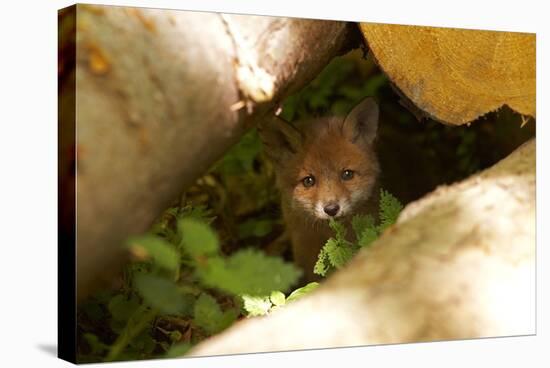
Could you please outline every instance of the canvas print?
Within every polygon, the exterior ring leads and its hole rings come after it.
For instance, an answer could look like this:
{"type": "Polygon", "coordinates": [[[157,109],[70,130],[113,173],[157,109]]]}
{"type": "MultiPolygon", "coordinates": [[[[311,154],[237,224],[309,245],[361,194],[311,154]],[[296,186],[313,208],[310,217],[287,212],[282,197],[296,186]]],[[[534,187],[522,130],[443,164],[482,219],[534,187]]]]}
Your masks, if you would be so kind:
{"type": "Polygon", "coordinates": [[[59,357],[78,363],[220,355],[525,335],[535,334],[535,153],[536,117],[535,34],[427,27],[354,22],[94,5],[87,4],[61,9],[58,16],[59,144],[59,357]]]}

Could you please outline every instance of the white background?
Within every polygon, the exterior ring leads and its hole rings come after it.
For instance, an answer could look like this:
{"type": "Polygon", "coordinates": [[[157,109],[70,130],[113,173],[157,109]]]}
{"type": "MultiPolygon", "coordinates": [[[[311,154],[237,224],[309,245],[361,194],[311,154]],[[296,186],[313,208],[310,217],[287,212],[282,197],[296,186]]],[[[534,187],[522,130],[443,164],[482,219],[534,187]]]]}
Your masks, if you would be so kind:
{"type": "MultiPolygon", "coordinates": [[[[56,299],[57,236],[56,232],[57,182],[56,156],[57,138],[57,9],[72,4],[61,0],[23,1],[3,1],[0,13],[0,86],[2,93],[0,100],[0,186],[0,274],[0,367],[30,366],[51,367],[70,366],[55,357],[57,332],[56,299]]],[[[213,10],[254,14],[285,15],[301,17],[503,30],[537,32],[538,157],[537,162],[538,296],[537,301],[538,313],[537,336],[355,348],[271,354],[253,354],[237,356],[148,362],[116,363],[119,367],[207,367],[220,366],[241,367],[314,365],[319,366],[401,366],[452,367],[549,366],[548,300],[549,258],[545,247],[548,243],[548,162],[549,146],[543,144],[548,142],[548,70],[550,66],[548,44],[548,10],[543,9],[546,1],[481,1],[459,0],[452,2],[439,0],[429,1],[410,0],[394,1],[339,0],[330,2],[288,0],[174,1],[128,1],[104,1],[100,3],[198,10],[213,10]]]]}

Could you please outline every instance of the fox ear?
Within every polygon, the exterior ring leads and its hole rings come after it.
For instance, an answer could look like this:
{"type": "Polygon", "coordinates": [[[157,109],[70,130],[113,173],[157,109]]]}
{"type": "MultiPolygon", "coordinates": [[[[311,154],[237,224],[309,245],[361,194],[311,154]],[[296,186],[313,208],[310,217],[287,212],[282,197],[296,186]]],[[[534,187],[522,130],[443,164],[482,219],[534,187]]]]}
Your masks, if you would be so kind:
{"type": "Polygon", "coordinates": [[[345,118],[342,126],[342,130],[345,136],[349,137],[354,143],[360,140],[368,144],[371,144],[376,136],[379,116],[379,108],[373,97],[368,97],[363,100],[355,107],[352,110],[345,118]]]}
{"type": "Polygon", "coordinates": [[[302,144],[302,134],[298,129],[288,122],[281,118],[274,115],[271,115],[262,121],[258,126],[258,133],[264,145],[267,154],[273,161],[278,161],[284,156],[296,153],[302,144]]]}

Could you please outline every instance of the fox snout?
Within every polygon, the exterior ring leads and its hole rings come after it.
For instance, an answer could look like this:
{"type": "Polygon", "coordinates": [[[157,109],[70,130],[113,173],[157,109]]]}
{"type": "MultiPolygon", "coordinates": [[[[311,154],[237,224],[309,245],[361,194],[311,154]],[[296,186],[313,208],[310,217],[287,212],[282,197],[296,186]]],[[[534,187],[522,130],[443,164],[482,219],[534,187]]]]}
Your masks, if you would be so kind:
{"type": "Polygon", "coordinates": [[[320,201],[315,205],[315,209],[314,214],[317,218],[324,219],[337,218],[345,215],[349,207],[346,200],[331,200],[326,202],[320,201]]]}
{"type": "Polygon", "coordinates": [[[338,203],[330,203],[323,207],[325,213],[330,216],[333,217],[337,215],[340,209],[340,207],[338,203]]]}

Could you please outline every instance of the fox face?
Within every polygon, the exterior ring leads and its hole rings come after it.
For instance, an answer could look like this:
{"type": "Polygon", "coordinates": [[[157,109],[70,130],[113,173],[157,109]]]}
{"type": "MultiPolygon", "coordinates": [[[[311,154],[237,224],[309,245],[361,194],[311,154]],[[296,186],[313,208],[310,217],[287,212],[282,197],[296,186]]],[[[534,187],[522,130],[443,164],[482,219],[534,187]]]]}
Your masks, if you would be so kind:
{"type": "Polygon", "coordinates": [[[280,119],[275,119],[261,125],[259,131],[267,154],[274,164],[276,170],[277,182],[283,198],[293,210],[300,211],[316,220],[324,220],[352,215],[370,198],[379,173],[379,166],[373,147],[373,142],[376,135],[378,120],[378,107],[372,98],[367,98],[358,105],[344,118],[333,117],[300,122],[294,126],[280,119]]]}

